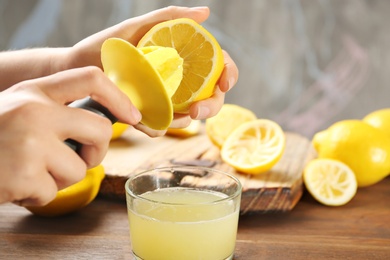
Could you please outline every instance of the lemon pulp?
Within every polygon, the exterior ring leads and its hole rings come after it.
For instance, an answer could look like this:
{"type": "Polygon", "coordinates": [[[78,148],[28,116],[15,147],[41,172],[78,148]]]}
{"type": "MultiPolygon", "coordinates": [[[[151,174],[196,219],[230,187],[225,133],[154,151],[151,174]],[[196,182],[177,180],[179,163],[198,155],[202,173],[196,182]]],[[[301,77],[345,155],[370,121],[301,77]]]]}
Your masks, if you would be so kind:
{"type": "Polygon", "coordinates": [[[237,127],[246,122],[255,120],[257,118],[255,114],[250,110],[235,104],[224,104],[221,109],[216,116],[207,119],[205,124],[206,126],[206,133],[210,139],[216,146],[221,147],[227,138],[237,127]]]}
{"type": "Polygon", "coordinates": [[[224,143],[221,150],[221,156],[224,161],[239,171],[250,174],[257,174],[265,172],[272,168],[280,159],[285,149],[285,134],[279,125],[275,122],[265,119],[258,119],[244,123],[235,129],[228,137],[224,143]]]}
{"type": "Polygon", "coordinates": [[[216,39],[203,27],[191,19],[185,18],[180,18],[160,23],[156,25],[144,35],[136,47],[157,46],[170,47],[176,49],[180,56],[184,59],[183,68],[183,77],[177,90],[172,97],[174,111],[180,113],[186,113],[193,102],[208,98],[213,94],[216,83],[220,76],[224,67],[224,62],[222,50],[216,39]]]}
{"type": "Polygon", "coordinates": [[[349,202],[355,195],[357,191],[357,181],[354,172],[345,164],[336,160],[319,158],[321,159],[315,159],[309,162],[304,171],[303,178],[305,185],[310,194],[319,202],[325,205],[332,206],[340,206],[349,202]]]}

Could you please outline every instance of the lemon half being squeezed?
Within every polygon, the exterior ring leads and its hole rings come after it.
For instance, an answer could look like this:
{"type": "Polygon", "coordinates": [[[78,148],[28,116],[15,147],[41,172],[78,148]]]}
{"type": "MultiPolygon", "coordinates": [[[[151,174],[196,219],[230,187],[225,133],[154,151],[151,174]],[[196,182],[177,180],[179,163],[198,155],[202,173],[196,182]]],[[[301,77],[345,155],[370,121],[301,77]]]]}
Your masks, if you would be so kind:
{"type": "Polygon", "coordinates": [[[173,119],[173,113],[188,113],[190,105],[197,101],[209,98],[213,94],[218,80],[224,68],[224,59],[222,50],[216,39],[204,27],[189,18],[181,18],[160,23],[151,28],[138,43],[137,48],[125,40],[117,38],[110,38],[103,43],[101,54],[103,68],[108,77],[127,95],[142,114],[141,122],[152,129],[161,130],[167,129],[173,119]]]}
{"type": "Polygon", "coordinates": [[[180,18],[160,23],[156,25],[144,35],[136,47],[154,46],[169,47],[175,49],[184,60],[183,67],[183,78],[178,88],[172,97],[174,111],[178,113],[187,113],[190,105],[194,102],[208,98],[213,94],[217,82],[224,68],[224,60],[222,50],[215,37],[202,26],[191,19],[185,18],[180,18]]]}

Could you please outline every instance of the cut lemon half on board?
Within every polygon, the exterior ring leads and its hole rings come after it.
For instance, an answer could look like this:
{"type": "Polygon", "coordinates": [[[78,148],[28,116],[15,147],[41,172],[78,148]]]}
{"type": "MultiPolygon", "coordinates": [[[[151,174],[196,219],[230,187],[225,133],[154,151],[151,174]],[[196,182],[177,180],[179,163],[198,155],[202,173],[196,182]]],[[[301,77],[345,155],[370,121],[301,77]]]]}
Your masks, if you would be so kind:
{"type": "Polygon", "coordinates": [[[187,113],[191,103],[208,98],[213,94],[217,80],[219,79],[224,67],[224,60],[222,50],[216,39],[203,27],[191,19],[185,18],[181,18],[160,23],[151,28],[138,43],[137,47],[154,46],[170,47],[175,49],[184,60],[183,67],[183,78],[178,88],[172,97],[174,111],[178,113],[187,113]]]}
{"type": "Polygon", "coordinates": [[[339,161],[331,159],[314,159],[308,163],[304,170],[303,179],[308,192],[319,202],[325,205],[332,206],[340,206],[347,203],[355,196],[357,189],[357,181],[354,172],[345,164],[339,161]]]}
{"type": "Polygon", "coordinates": [[[230,104],[224,104],[221,109],[216,116],[207,119],[205,123],[206,129],[206,133],[210,139],[216,146],[221,147],[227,138],[232,132],[236,128],[243,123],[257,119],[256,115],[250,110],[245,108],[238,105],[230,104]]]}
{"type": "Polygon", "coordinates": [[[278,162],[282,155],[285,148],[285,135],[281,127],[276,123],[270,120],[264,119],[257,119],[257,120],[246,122],[237,127],[228,137],[225,141],[221,150],[221,157],[225,162],[241,172],[251,174],[257,174],[265,172],[270,169],[278,162]]]}

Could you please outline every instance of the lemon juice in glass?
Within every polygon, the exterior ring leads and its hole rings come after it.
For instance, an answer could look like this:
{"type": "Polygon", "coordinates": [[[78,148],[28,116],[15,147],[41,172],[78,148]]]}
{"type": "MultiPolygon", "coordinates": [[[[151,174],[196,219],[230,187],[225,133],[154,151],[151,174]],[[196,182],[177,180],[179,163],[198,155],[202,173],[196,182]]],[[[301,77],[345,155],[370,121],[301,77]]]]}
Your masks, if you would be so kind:
{"type": "Polygon", "coordinates": [[[137,259],[150,260],[156,259],[160,260],[171,259],[204,259],[217,260],[232,259],[234,253],[240,207],[241,189],[241,184],[235,177],[220,171],[209,168],[184,166],[175,166],[173,167],[159,168],[143,172],[132,177],[126,182],[126,195],[130,229],[130,235],[133,254],[137,259]]]}

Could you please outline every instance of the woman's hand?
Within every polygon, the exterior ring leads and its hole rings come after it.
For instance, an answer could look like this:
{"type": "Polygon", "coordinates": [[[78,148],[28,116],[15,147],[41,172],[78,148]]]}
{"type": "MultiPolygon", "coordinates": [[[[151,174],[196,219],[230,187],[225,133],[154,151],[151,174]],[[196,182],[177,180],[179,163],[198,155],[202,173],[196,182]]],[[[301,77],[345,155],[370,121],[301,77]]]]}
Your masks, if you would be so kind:
{"type": "Polygon", "coordinates": [[[67,66],[72,68],[92,65],[102,68],[100,57],[101,46],[106,39],[114,37],[125,39],[136,46],[141,38],[155,25],[161,22],[179,18],[190,18],[199,23],[201,23],[207,19],[209,15],[209,9],[206,7],[197,7],[193,8],[183,7],[176,7],[173,6],[164,8],[136,17],[128,19],[118,24],[90,36],[77,43],[72,49],[68,60],[69,64],[67,66]]]}
{"type": "Polygon", "coordinates": [[[98,67],[85,67],[84,68],[69,70],[41,78],[22,82],[0,93],[0,148],[0,163],[1,167],[0,180],[0,204],[7,201],[13,201],[23,205],[44,205],[54,198],[58,190],[77,182],[85,176],[86,169],[95,166],[101,162],[107,151],[112,129],[111,122],[107,119],[84,109],[73,108],[66,106],[69,102],[89,96],[106,107],[121,121],[133,125],[138,123],[141,118],[138,110],[132,105],[130,101],[104,74],[98,67]],[[67,139],[73,139],[83,145],[78,155],[63,142],[67,139]]]}
{"type": "MultiPolygon", "coordinates": [[[[71,48],[35,49],[3,53],[0,65],[0,90],[0,132],[0,163],[2,170],[0,177],[0,203],[12,201],[25,206],[44,205],[54,198],[58,190],[77,182],[85,176],[86,168],[92,167],[101,162],[108,148],[112,128],[109,120],[86,110],[66,106],[71,102],[89,96],[107,108],[121,122],[133,125],[151,136],[159,136],[166,132],[152,130],[140,124],[141,116],[139,112],[131,103],[128,97],[107,78],[101,70],[100,52],[102,43],[110,37],[124,38],[136,46],[143,35],[154,25],[167,20],[186,17],[201,23],[209,17],[208,7],[191,8],[183,7],[168,7],[133,18],[88,37],[71,48]],[[73,139],[83,145],[78,155],[63,142],[68,139],[73,139]]],[[[233,87],[238,77],[238,70],[234,62],[225,51],[225,66],[212,97],[192,104],[188,115],[176,115],[171,127],[185,127],[193,119],[204,119],[215,115],[220,109],[224,101],[225,93],[233,87]]]]}
{"type": "MultiPolygon", "coordinates": [[[[147,32],[156,24],[168,20],[186,17],[194,20],[199,23],[204,22],[208,17],[211,11],[206,7],[198,7],[192,8],[171,6],[154,11],[144,15],[126,20],[125,21],[91,36],[81,41],[74,46],[71,51],[70,60],[71,67],[79,67],[89,65],[93,65],[102,67],[100,59],[100,51],[102,43],[107,39],[112,37],[116,37],[124,39],[136,46],[143,35],[147,32]]],[[[171,126],[175,128],[185,127],[190,123],[191,119],[205,119],[213,116],[217,114],[224,103],[225,93],[231,89],[236,84],[238,77],[238,68],[227,52],[223,50],[225,66],[218,83],[218,86],[211,98],[197,102],[191,105],[188,115],[182,115],[176,114],[171,126]]],[[[153,130],[143,125],[137,125],[136,128],[144,132],[150,136],[160,136],[166,132],[153,130]]]]}

